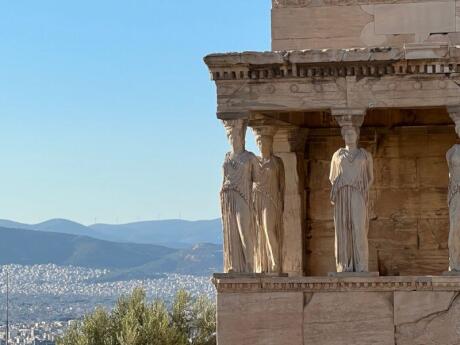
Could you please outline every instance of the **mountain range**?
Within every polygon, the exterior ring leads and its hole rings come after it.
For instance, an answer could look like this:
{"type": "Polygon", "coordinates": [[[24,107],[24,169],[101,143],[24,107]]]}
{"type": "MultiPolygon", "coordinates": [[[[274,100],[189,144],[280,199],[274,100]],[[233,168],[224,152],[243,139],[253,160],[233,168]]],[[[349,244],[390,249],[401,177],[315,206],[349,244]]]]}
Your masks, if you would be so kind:
{"type": "Polygon", "coordinates": [[[144,221],[124,224],[96,224],[88,226],[65,219],[52,219],[50,220],[36,224],[27,224],[6,220],[0,220],[0,227],[49,232],[91,237],[91,238],[115,242],[159,245],[177,249],[182,249],[189,248],[198,243],[211,243],[218,244],[222,243],[221,219],[195,221],[175,220],[144,221]]]}
{"type": "Polygon", "coordinates": [[[45,264],[69,265],[96,268],[109,268],[112,272],[108,279],[121,280],[125,278],[134,279],[143,279],[152,274],[170,272],[200,275],[208,275],[213,272],[220,271],[222,267],[222,249],[220,245],[212,244],[198,244],[186,249],[168,248],[168,247],[151,244],[112,242],[85,236],[44,231],[47,226],[43,225],[39,231],[35,230],[17,229],[0,227],[0,264],[20,264],[24,265],[45,264]]]}

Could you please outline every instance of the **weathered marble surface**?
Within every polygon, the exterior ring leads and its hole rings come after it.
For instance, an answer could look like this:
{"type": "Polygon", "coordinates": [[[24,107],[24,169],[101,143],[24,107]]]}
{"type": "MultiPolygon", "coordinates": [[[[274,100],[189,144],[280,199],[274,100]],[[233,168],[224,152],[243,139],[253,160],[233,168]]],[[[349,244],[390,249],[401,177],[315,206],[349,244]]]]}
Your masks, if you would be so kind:
{"type": "Polygon", "coordinates": [[[355,345],[374,344],[389,345],[394,343],[392,293],[388,292],[377,293],[371,292],[351,292],[345,293],[327,292],[323,293],[310,293],[305,296],[304,307],[304,344],[310,344],[315,345],[319,344],[336,345],[351,344],[355,345]]]}
{"type": "Polygon", "coordinates": [[[395,327],[395,344],[400,345],[454,345],[460,343],[460,334],[459,330],[460,318],[460,303],[458,291],[440,291],[426,292],[415,291],[413,292],[395,292],[395,327]]]}
{"type": "Polygon", "coordinates": [[[291,293],[275,292],[271,294],[257,293],[242,293],[223,294],[217,296],[218,320],[217,332],[219,334],[218,345],[253,345],[282,344],[302,344],[303,297],[303,292],[291,293]]]}
{"type": "Polygon", "coordinates": [[[340,48],[378,46],[400,46],[416,42],[445,41],[454,45],[459,43],[458,33],[460,29],[457,24],[460,20],[460,16],[455,9],[460,7],[460,2],[452,0],[326,0],[274,0],[272,15],[272,50],[340,48]],[[445,35],[436,35],[443,32],[445,35]]]}
{"type": "Polygon", "coordinates": [[[214,282],[218,291],[218,345],[270,344],[275,345],[341,345],[345,344],[362,345],[454,345],[460,343],[460,301],[458,297],[460,292],[460,277],[384,277],[350,278],[323,277],[269,278],[261,276],[257,278],[241,277],[226,278],[225,275],[216,275],[214,282]]]}

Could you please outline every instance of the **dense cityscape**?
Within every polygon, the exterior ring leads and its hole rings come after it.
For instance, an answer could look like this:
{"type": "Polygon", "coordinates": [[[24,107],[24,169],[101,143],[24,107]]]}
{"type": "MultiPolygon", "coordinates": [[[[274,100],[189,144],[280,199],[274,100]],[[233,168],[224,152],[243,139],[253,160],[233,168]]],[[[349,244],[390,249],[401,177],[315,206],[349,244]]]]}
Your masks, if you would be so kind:
{"type": "Polygon", "coordinates": [[[62,334],[69,324],[98,307],[110,309],[120,296],[129,294],[135,287],[143,287],[149,299],[162,299],[167,302],[171,301],[177,291],[184,288],[195,296],[206,295],[214,299],[214,291],[209,277],[175,274],[171,273],[159,274],[154,278],[142,280],[113,281],[104,278],[110,277],[110,271],[106,269],[96,269],[68,266],[60,266],[48,264],[27,266],[17,265],[11,265],[3,266],[0,270],[0,345],[5,344],[6,334],[6,315],[7,271],[9,278],[9,309],[10,343],[21,345],[54,345],[56,337],[62,334]]]}

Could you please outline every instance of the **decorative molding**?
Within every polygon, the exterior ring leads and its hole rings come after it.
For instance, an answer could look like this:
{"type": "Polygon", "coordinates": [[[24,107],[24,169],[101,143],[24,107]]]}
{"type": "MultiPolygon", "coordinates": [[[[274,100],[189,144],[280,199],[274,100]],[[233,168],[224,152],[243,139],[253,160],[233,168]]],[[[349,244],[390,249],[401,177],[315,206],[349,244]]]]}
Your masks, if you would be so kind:
{"type": "MultiPolygon", "coordinates": [[[[410,58],[412,51],[408,49],[389,48],[322,50],[292,51],[288,52],[277,52],[213,54],[205,57],[205,61],[209,68],[213,80],[218,81],[232,80],[263,81],[282,79],[318,79],[332,77],[348,77],[353,76],[358,78],[371,77],[380,77],[390,75],[426,75],[460,73],[460,48],[452,47],[447,50],[447,54],[437,54],[438,46],[426,46],[422,55],[426,57],[410,58]]],[[[294,83],[292,92],[297,92],[294,83]]],[[[271,87],[268,93],[273,92],[271,87]]]]}
{"type": "Polygon", "coordinates": [[[373,292],[384,291],[460,291],[460,277],[451,276],[397,277],[352,277],[348,278],[326,277],[308,277],[290,278],[259,276],[260,277],[234,277],[226,278],[220,274],[214,276],[212,281],[219,293],[271,292],[330,292],[363,291],[373,292]]]}

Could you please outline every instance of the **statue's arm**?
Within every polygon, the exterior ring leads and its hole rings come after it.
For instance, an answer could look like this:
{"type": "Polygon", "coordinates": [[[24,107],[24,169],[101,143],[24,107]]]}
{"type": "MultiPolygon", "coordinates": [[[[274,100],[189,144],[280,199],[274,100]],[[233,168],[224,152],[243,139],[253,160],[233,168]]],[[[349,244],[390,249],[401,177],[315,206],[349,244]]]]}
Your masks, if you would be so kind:
{"type": "Polygon", "coordinates": [[[224,160],[224,161],[221,166],[221,171],[222,181],[222,185],[224,184],[225,180],[225,170],[224,165],[225,167],[225,162],[227,159],[228,153],[226,153],[224,160]]]}
{"type": "Polygon", "coordinates": [[[368,178],[369,176],[368,186],[371,187],[374,181],[374,167],[372,155],[369,153],[367,153],[368,161],[367,167],[368,171],[368,178]]]}
{"type": "Polygon", "coordinates": [[[337,175],[336,167],[337,151],[332,157],[330,165],[330,169],[329,180],[332,185],[337,175]]]}

